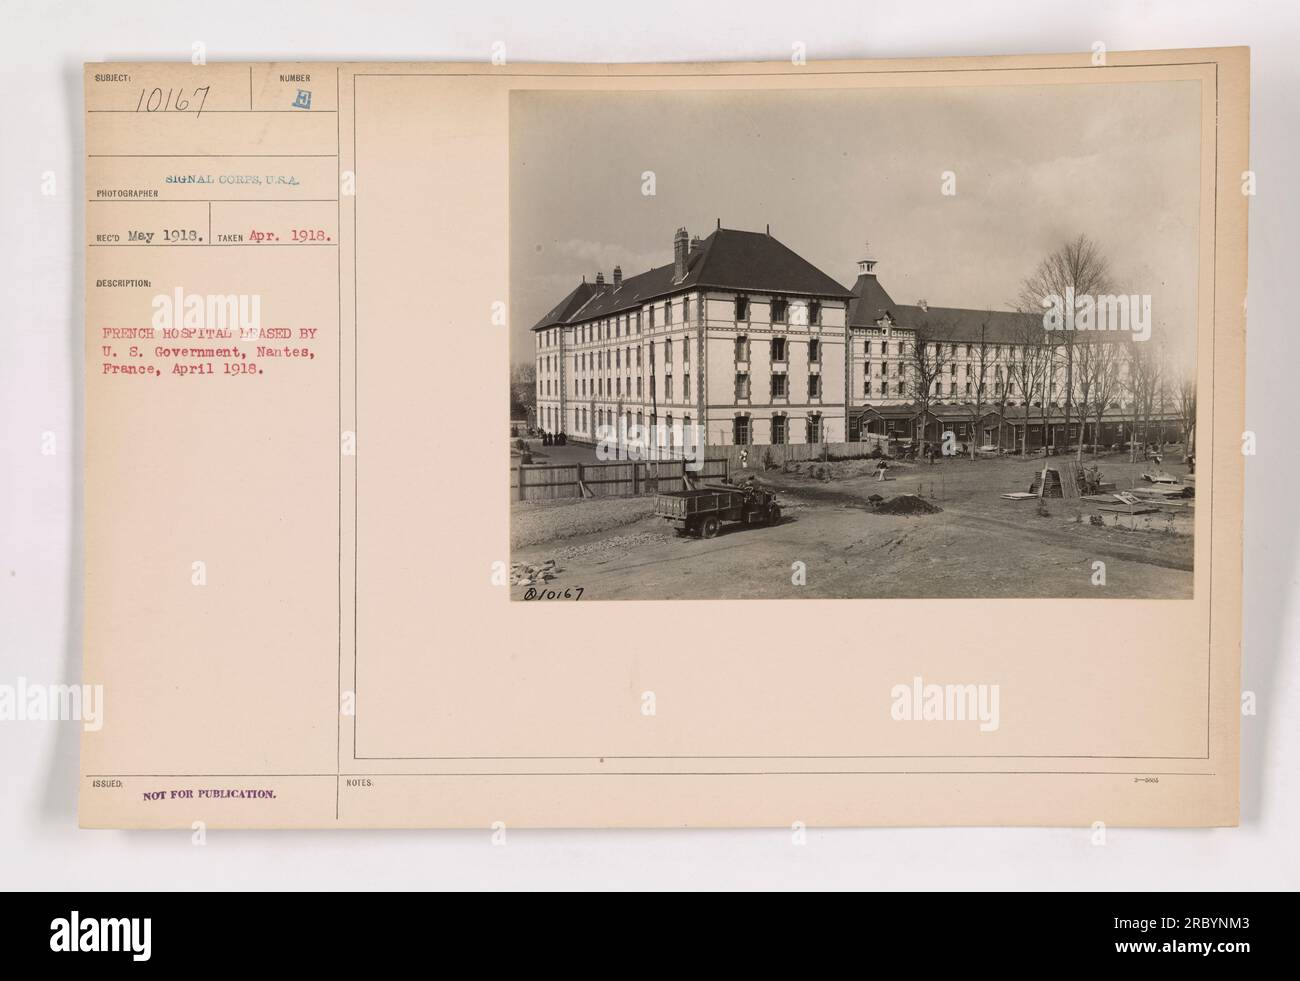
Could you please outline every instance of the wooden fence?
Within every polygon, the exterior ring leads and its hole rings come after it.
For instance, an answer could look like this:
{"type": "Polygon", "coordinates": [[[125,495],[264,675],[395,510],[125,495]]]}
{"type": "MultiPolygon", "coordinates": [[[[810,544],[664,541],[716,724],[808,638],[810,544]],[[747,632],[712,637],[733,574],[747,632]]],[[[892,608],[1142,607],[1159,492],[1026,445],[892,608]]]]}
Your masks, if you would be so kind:
{"type": "Polygon", "coordinates": [[[685,460],[670,460],[647,462],[628,462],[522,465],[511,469],[511,499],[521,501],[555,500],[568,498],[632,496],[684,489],[684,474],[688,473],[696,480],[716,481],[726,479],[731,469],[726,458],[717,457],[705,460],[699,470],[687,470],[685,460]]]}

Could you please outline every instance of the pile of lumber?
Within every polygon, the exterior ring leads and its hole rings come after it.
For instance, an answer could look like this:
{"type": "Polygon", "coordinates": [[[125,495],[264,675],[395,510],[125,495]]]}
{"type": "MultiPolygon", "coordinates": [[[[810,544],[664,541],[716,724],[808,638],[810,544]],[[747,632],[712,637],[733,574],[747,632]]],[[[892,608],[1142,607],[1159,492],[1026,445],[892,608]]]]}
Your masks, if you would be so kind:
{"type": "Polygon", "coordinates": [[[1035,474],[1029,490],[1032,495],[1048,498],[1076,498],[1080,496],[1080,479],[1077,463],[1071,459],[1046,466],[1035,474]]]}

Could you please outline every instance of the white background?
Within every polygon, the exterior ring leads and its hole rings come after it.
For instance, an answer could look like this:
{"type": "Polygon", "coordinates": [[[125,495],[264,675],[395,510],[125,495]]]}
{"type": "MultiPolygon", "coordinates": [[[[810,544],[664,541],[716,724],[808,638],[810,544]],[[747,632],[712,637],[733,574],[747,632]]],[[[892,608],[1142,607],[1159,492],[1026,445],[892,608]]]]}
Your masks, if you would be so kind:
{"type": "Polygon", "coordinates": [[[1295,888],[1300,885],[1300,795],[1296,770],[1300,690],[1293,651],[1300,610],[1295,604],[1299,475],[1292,429],[1300,341],[1286,291],[1299,281],[1296,106],[1300,86],[1300,15],[1292,2],[911,2],[749,0],[745,2],[571,2],[462,3],[222,2],[14,3],[0,2],[0,520],[0,684],[80,680],[82,521],[82,62],[189,59],[194,41],[206,43],[208,60],[489,60],[493,42],[504,41],[509,61],[788,60],[795,42],[806,44],[808,60],[1081,52],[1102,40],[1110,51],[1245,44],[1252,48],[1251,158],[1260,189],[1251,206],[1248,420],[1260,448],[1247,467],[1244,686],[1258,695],[1258,716],[1243,718],[1242,826],[1214,831],[1109,830],[1105,846],[1092,845],[1088,830],[809,830],[806,845],[795,847],[788,832],[509,832],[507,847],[494,847],[483,832],[211,832],[204,847],[191,846],[190,832],[90,832],[76,829],[77,723],[0,722],[0,883],[9,888],[1009,888],[1086,889],[1295,888]],[[57,434],[57,454],[41,455],[41,433],[57,434]],[[58,194],[41,195],[42,174],[56,174],[58,194]]]}

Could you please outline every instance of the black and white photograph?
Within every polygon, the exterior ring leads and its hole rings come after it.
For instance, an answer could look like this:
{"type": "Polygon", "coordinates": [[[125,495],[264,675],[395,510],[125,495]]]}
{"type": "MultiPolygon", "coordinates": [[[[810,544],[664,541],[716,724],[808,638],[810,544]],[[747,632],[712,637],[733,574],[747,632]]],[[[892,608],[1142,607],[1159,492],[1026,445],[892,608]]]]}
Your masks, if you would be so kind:
{"type": "Polygon", "coordinates": [[[577,589],[588,599],[964,597],[1191,598],[1196,504],[1198,262],[1202,174],[1199,84],[1163,81],[1085,85],[892,88],[819,92],[513,93],[511,105],[511,575],[518,596],[577,589]]]}

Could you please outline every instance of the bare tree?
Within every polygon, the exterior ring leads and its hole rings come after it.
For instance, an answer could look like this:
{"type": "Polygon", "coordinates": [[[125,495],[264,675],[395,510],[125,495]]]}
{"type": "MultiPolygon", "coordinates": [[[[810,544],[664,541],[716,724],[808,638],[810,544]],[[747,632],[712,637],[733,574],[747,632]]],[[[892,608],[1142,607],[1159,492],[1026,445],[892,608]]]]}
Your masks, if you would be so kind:
{"type": "Polygon", "coordinates": [[[535,415],[536,395],[536,367],[531,363],[515,363],[510,367],[510,408],[512,419],[518,413],[531,421],[535,415]]]}
{"type": "Polygon", "coordinates": [[[1104,345],[1105,339],[1088,333],[1077,338],[1074,355],[1075,381],[1074,391],[1080,420],[1080,432],[1077,446],[1076,459],[1081,462],[1087,422],[1091,404],[1090,398],[1093,394],[1094,382],[1092,375],[1092,363],[1096,356],[1097,349],[1104,345]]]}
{"type": "Polygon", "coordinates": [[[968,366],[968,381],[971,369],[977,372],[973,387],[975,400],[972,404],[972,437],[970,451],[971,461],[976,460],[977,448],[990,367],[994,360],[991,346],[988,342],[987,320],[981,323],[979,340],[975,347],[975,362],[968,366]]]}
{"type": "Polygon", "coordinates": [[[1160,369],[1159,360],[1152,346],[1146,343],[1131,343],[1127,350],[1127,371],[1125,391],[1131,400],[1131,412],[1133,420],[1132,444],[1130,461],[1137,461],[1139,442],[1144,448],[1149,439],[1149,428],[1153,407],[1160,381],[1160,369]]]}
{"type": "Polygon", "coordinates": [[[929,421],[930,408],[936,398],[935,388],[949,360],[940,337],[945,333],[936,319],[924,314],[913,326],[913,334],[905,370],[908,395],[919,407],[919,451],[924,454],[927,447],[926,429],[929,421]]]}
{"type": "Polygon", "coordinates": [[[997,450],[1000,456],[1003,448],[1003,439],[1005,424],[1006,407],[1011,396],[1012,384],[1012,367],[1009,362],[1005,371],[1000,360],[995,358],[994,393],[995,403],[998,409],[999,417],[997,450]]]}
{"type": "Polygon", "coordinates": [[[1088,398],[1095,423],[1094,436],[1094,457],[1096,454],[1096,443],[1101,440],[1105,413],[1118,403],[1121,391],[1120,364],[1120,353],[1115,342],[1100,339],[1092,347],[1086,368],[1088,380],[1088,398]]]}
{"type": "Polygon", "coordinates": [[[1011,365],[1011,371],[1025,409],[1025,420],[1021,446],[1021,455],[1027,455],[1029,408],[1037,401],[1045,403],[1046,376],[1049,365],[1049,359],[1040,315],[1024,314],[1016,331],[1016,356],[1011,365]]]}
{"type": "MultiPolygon", "coordinates": [[[[1075,298],[1084,296],[1093,297],[1109,292],[1110,277],[1109,264],[1095,243],[1085,235],[1080,234],[1043,259],[1035,270],[1022,282],[1017,306],[1024,313],[1040,313],[1053,304],[1073,315],[1072,305],[1075,298]]],[[[1075,360],[1077,339],[1073,329],[1060,330],[1060,363],[1064,371],[1065,430],[1068,443],[1075,386],[1075,360]]]]}
{"type": "Polygon", "coordinates": [[[1179,384],[1176,394],[1179,414],[1181,419],[1184,437],[1183,461],[1186,462],[1189,456],[1194,454],[1194,446],[1197,406],[1197,397],[1196,382],[1193,377],[1185,377],[1179,384]]]}

